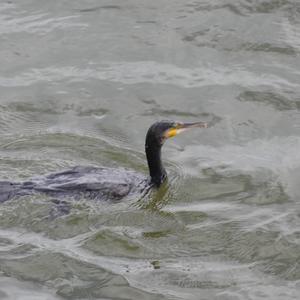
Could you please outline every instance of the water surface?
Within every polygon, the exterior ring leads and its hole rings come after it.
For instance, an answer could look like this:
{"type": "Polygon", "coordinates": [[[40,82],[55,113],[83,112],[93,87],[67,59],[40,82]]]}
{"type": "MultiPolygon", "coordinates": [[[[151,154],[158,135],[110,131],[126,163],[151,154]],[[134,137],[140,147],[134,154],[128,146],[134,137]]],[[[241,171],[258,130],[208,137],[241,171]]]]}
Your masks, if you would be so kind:
{"type": "Polygon", "coordinates": [[[118,202],[65,199],[66,210],[62,210],[55,200],[44,195],[26,196],[0,205],[0,299],[152,299],[298,299],[300,291],[300,212],[299,208],[300,148],[300,6],[298,0],[278,0],[140,1],[110,1],[106,0],[66,1],[24,0],[0,2],[0,179],[16,181],[78,165],[93,165],[127,168],[147,176],[144,152],[144,137],[149,125],[159,119],[171,119],[181,121],[211,121],[211,127],[206,130],[194,130],[168,142],[163,149],[164,161],[169,174],[168,184],[144,197],[138,194],[118,202]]]}

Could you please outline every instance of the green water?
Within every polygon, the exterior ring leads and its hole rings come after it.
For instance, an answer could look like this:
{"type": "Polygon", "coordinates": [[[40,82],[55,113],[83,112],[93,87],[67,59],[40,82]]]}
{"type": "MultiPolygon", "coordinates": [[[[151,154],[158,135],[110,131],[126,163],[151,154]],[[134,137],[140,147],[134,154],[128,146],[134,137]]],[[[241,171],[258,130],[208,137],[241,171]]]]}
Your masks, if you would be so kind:
{"type": "Polygon", "coordinates": [[[78,165],[89,165],[127,168],[147,176],[148,172],[144,152],[144,139],[147,129],[155,120],[168,119],[187,122],[210,121],[211,128],[194,130],[168,141],[163,149],[163,157],[169,176],[168,183],[146,195],[132,195],[119,202],[64,199],[67,210],[64,214],[50,196],[41,195],[26,196],[0,204],[0,299],[196,299],[234,300],[239,299],[298,299],[300,291],[300,212],[299,207],[300,149],[300,83],[300,7],[297,0],[281,1],[216,0],[204,1],[117,1],[63,1],[26,0],[22,1],[0,1],[0,180],[22,181],[32,177],[66,169],[78,165]]]}

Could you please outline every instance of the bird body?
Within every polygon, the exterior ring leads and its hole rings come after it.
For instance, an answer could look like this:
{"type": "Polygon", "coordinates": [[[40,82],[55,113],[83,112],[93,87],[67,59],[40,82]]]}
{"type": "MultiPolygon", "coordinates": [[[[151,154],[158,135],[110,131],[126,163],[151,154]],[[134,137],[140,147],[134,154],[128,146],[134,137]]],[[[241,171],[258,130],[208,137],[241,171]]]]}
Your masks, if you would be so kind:
{"type": "Polygon", "coordinates": [[[28,195],[36,193],[43,193],[55,197],[70,197],[78,199],[82,197],[98,200],[119,200],[129,195],[142,191],[147,184],[147,179],[143,175],[133,171],[121,168],[91,167],[93,166],[77,166],[73,168],[62,172],[49,174],[45,176],[40,176],[34,177],[27,181],[19,183],[14,183],[6,181],[0,183],[0,203],[5,201],[13,197],[28,195]]]}
{"type": "Polygon", "coordinates": [[[37,192],[46,194],[56,197],[73,197],[77,198],[84,197],[95,199],[108,200],[119,200],[130,194],[140,193],[147,187],[152,186],[159,187],[168,176],[162,164],[161,157],[161,150],[162,146],[167,139],[188,128],[199,127],[207,127],[206,123],[201,122],[193,123],[178,123],[170,121],[161,121],[153,124],[149,129],[146,136],[145,149],[149,170],[150,177],[148,178],[140,174],[133,171],[120,168],[90,167],[75,167],[69,170],[64,171],[43,176],[34,177],[27,181],[18,183],[4,181],[0,182],[0,203],[17,196],[29,195],[37,192]]]}

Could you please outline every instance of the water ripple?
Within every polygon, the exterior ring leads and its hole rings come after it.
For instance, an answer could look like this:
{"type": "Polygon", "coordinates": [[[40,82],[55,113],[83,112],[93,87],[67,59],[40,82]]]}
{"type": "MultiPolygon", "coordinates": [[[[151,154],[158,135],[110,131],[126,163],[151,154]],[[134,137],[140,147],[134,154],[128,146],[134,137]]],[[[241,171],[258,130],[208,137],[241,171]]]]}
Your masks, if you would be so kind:
{"type": "Polygon", "coordinates": [[[111,63],[101,67],[89,68],[78,68],[69,66],[63,67],[53,67],[34,69],[30,71],[21,73],[13,77],[0,77],[0,86],[5,87],[14,87],[29,86],[43,81],[50,82],[60,81],[66,79],[72,82],[81,82],[93,79],[98,80],[102,80],[127,84],[149,83],[154,84],[169,84],[187,88],[192,88],[213,85],[220,85],[225,86],[229,85],[252,86],[256,86],[266,85],[274,88],[285,87],[297,87],[299,84],[267,72],[258,74],[240,67],[233,67],[229,68],[218,66],[192,68],[182,68],[178,66],[167,64],[162,64],[152,61],[111,63]]]}
{"type": "Polygon", "coordinates": [[[294,11],[299,8],[299,4],[294,1],[279,1],[275,0],[257,1],[243,1],[227,0],[223,1],[217,0],[206,0],[204,1],[192,1],[186,5],[189,13],[193,13],[201,11],[227,10],[233,13],[238,15],[245,16],[251,14],[262,14],[273,13],[277,11],[286,11],[290,12],[294,11]]]}
{"type": "Polygon", "coordinates": [[[201,169],[206,168],[212,168],[218,170],[219,173],[224,175],[236,172],[241,172],[244,174],[255,174],[256,180],[271,180],[267,190],[280,193],[281,188],[297,201],[299,195],[298,180],[300,169],[300,154],[298,150],[300,147],[300,139],[296,136],[288,137],[277,137],[267,140],[253,140],[243,145],[226,145],[219,147],[213,147],[205,145],[195,145],[187,146],[184,153],[176,153],[176,159],[186,166],[191,158],[192,159],[195,173],[195,153],[201,153],[201,160],[197,160],[201,169]],[[280,187],[282,183],[284,187],[280,187]]]}
{"type": "Polygon", "coordinates": [[[0,24],[1,22],[0,31],[0,35],[7,34],[23,32],[32,33],[46,34],[58,29],[63,29],[71,27],[84,27],[88,26],[87,24],[73,21],[75,19],[77,19],[81,16],[75,15],[66,16],[60,17],[54,17],[56,18],[49,17],[48,13],[37,13],[33,15],[15,16],[12,18],[5,15],[0,15],[0,24]]]}

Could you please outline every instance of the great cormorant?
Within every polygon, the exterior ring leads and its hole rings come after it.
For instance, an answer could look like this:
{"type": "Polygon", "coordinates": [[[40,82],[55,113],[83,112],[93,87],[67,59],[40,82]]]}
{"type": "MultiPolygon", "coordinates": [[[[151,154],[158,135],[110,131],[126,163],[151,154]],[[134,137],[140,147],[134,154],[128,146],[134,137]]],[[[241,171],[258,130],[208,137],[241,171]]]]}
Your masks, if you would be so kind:
{"type": "Polygon", "coordinates": [[[158,187],[163,183],[167,176],[167,174],[162,164],[161,157],[161,149],[164,143],[168,138],[173,137],[179,133],[188,129],[198,127],[206,128],[208,124],[204,122],[188,123],[183,123],[171,121],[161,121],[153,124],[148,130],[145,143],[145,149],[150,175],[150,180],[141,175],[133,171],[122,169],[116,169],[100,167],[76,167],[59,173],[55,173],[44,176],[40,176],[32,178],[28,181],[22,182],[14,182],[4,181],[0,182],[0,203],[16,196],[29,195],[38,192],[47,194],[51,196],[58,196],[86,197],[96,199],[104,199],[113,200],[120,199],[131,193],[142,191],[148,186],[153,186],[158,187]]]}

